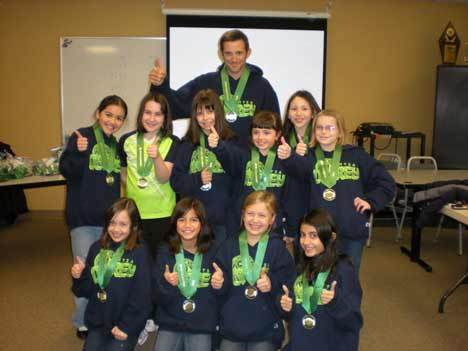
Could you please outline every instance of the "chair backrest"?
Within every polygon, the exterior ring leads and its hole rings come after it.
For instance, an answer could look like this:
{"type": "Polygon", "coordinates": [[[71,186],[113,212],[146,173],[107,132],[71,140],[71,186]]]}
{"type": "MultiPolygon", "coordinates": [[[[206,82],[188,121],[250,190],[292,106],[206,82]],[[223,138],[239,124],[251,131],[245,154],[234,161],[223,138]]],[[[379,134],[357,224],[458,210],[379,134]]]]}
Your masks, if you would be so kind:
{"type": "Polygon", "coordinates": [[[408,172],[412,169],[427,169],[437,171],[438,169],[437,162],[434,157],[428,156],[413,156],[408,159],[406,168],[408,172]]]}
{"type": "Polygon", "coordinates": [[[397,170],[401,168],[401,158],[398,154],[392,153],[381,153],[377,156],[377,160],[379,160],[384,166],[387,170],[397,170]]]}

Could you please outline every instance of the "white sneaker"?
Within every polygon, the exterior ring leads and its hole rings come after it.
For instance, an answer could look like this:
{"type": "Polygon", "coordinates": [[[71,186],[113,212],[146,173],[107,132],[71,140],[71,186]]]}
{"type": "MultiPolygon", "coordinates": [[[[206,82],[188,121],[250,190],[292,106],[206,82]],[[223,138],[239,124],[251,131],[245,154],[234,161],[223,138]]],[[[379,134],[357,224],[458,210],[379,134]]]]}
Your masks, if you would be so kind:
{"type": "Polygon", "coordinates": [[[148,331],[147,333],[146,329],[143,329],[140,334],[137,341],[138,345],[142,345],[147,341],[148,337],[148,331]]]}
{"type": "Polygon", "coordinates": [[[145,329],[148,333],[153,332],[155,332],[158,328],[158,327],[151,318],[146,321],[145,329]]]}
{"type": "Polygon", "coordinates": [[[138,345],[142,345],[147,341],[149,333],[154,332],[158,329],[158,327],[154,322],[152,319],[148,319],[146,322],[145,328],[142,330],[138,338],[138,345]]]}

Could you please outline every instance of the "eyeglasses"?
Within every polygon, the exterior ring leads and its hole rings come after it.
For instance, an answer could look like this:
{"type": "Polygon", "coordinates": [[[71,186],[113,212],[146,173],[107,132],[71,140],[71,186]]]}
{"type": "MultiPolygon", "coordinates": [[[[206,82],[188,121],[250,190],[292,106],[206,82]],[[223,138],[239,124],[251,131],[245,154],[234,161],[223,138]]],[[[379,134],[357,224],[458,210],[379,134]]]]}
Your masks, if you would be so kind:
{"type": "Polygon", "coordinates": [[[320,125],[316,125],[315,128],[316,130],[321,132],[324,131],[329,132],[333,132],[338,128],[334,125],[323,125],[325,126],[320,125]]]}

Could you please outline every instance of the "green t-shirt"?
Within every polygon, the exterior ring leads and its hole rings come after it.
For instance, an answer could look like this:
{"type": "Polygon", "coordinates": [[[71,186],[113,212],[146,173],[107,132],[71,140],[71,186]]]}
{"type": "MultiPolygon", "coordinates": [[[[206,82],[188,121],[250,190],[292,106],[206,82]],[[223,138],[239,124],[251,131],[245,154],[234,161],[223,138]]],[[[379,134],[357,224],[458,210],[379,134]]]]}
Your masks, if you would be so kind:
{"type": "MultiPolygon", "coordinates": [[[[137,132],[125,139],[124,150],[127,156],[127,173],[126,196],[133,199],[136,203],[142,219],[152,219],[170,217],[175,206],[176,200],[176,196],[169,182],[162,184],[158,181],[155,175],[154,165],[152,165],[150,176],[145,177],[149,185],[145,188],[139,188],[136,183],[140,177],[137,172],[137,132]]],[[[165,159],[171,147],[173,142],[170,137],[166,137],[159,143],[159,152],[162,158],[165,159]]],[[[148,156],[147,149],[155,140],[149,140],[144,139],[144,149],[145,161],[148,156]]]]}

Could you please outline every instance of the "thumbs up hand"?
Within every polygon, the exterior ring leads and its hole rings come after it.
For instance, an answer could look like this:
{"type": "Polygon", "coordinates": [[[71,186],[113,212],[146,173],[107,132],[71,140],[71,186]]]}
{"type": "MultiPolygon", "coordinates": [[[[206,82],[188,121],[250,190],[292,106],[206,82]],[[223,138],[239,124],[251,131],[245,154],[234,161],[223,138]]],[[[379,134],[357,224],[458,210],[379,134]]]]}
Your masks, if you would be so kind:
{"type": "Polygon", "coordinates": [[[271,282],[266,272],[266,267],[263,267],[259,278],[257,281],[257,287],[262,293],[266,293],[271,291],[271,282]]]}
{"type": "Polygon", "coordinates": [[[88,138],[82,136],[80,132],[77,130],[76,129],[75,133],[77,137],[77,148],[79,152],[82,152],[87,150],[88,146],[88,138]]]}
{"type": "Polygon", "coordinates": [[[223,272],[219,266],[214,262],[213,263],[213,267],[215,270],[216,271],[212,274],[211,281],[211,285],[213,289],[221,289],[223,285],[224,281],[224,276],[223,272]]]}
{"type": "Polygon", "coordinates": [[[152,158],[153,159],[157,159],[160,155],[158,150],[158,146],[157,141],[158,143],[158,137],[156,137],[156,139],[154,143],[149,146],[148,145],[147,152],[148,156],[152,158]]]}
{"type": "Polygon", "coordinates": [[[208,137],[208,144],[210,148],[216,148],[218,145],[219,140],[219,136],[214,126],[211,126],[211,132],[209,136],[208,137]]]}
{"type": "Polygon", "coordinates": [[[308,146],[303,142],[303,138],[299,136],[298,135],[299,141],[300,142],[296,145],[296,149],[295,150],[298,155],[303,156],[306,154],[308,146]]]}
{"type": "Polygon", "coordinates": [[[290,312],[292,309],[292,303],[293,303],[292,299],[289,295],[289,290],[286,285],[282,285],[282,288],[284,293],[281,297],[280,302],[281,308],[286,312],[290,312]]]}
{"type": "Polygon", "coordinates": [[[71,268],[71,274],[73,278],[78,279],[80,278],[85,267],[85,264],[82,259],[78,256],[77,255],[74,259],[74,263],[72,267],[71,268]]]}
{"type": "Polygon", "coordinates": [[[286,142],[283,136],[280,140],[281,144],[278,147],[277,151],[277,155],[279,159],[284,160],[289,158],[291,154],[291,148],[286,142]]]}
{"type": "Polygon", "coordinates": [[[337,283],[336,281],[333,281],[331,286],[330,290],[323,289],[322,291],[321,298],[322,304],[327,304],[331,301],[332,301],[335,295],[335,291],[337,283]]]}
{"type": "Polygon", "coordinates": [[[168,283],[172,285],[173,286],[177,286],[178,284],[178,273],[176,272],[177,271],[171,272],[168,265],[166,264],[165,268],[164,277],[168,283]]]}
{"type": "Polygon", "coordinates": [[[160,58],[157,58],[154,63],[154,67],[152,69],[149,74],[149,80],[152,85],[159,86],[163,83],[166,77],[167,73],[165,67],[164,67],[160,58]]]}

